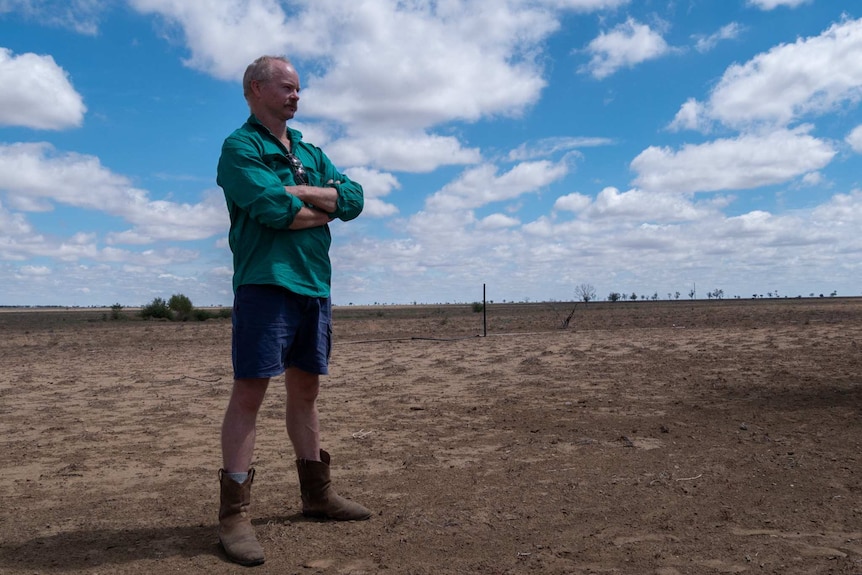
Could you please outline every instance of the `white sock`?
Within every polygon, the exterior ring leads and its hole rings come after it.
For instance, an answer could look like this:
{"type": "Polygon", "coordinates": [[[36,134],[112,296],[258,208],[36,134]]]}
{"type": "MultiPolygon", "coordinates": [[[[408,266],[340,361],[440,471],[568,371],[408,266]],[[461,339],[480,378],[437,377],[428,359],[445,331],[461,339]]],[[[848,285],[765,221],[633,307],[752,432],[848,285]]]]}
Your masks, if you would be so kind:
{"type": "Polygon", "coordinates": [[[227,477],[240,484],[244,483],[248,477],[248,472],[234,472],[232,473],[226,473],[227,477]]]}

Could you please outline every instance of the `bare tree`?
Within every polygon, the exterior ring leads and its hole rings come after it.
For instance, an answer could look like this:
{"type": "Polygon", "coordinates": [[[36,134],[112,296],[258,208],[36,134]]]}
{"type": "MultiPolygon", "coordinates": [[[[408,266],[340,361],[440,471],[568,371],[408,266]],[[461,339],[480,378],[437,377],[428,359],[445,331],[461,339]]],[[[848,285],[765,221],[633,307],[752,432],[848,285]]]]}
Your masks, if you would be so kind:
{"type": "Polygon", "coordinates": [[[596,294],[595,289],[591,284],[583,283],[575,287],[575,294],[579,300],[583,301],[584,303],[588,303],[596,298],[596,294]]]}
{"type": "Polygon", "coordinates": [[[568,315],[561,323],[561,329],[565,329],[568,328],[577,308],[577,304],[574,305],[571,311],[568,315]]]}

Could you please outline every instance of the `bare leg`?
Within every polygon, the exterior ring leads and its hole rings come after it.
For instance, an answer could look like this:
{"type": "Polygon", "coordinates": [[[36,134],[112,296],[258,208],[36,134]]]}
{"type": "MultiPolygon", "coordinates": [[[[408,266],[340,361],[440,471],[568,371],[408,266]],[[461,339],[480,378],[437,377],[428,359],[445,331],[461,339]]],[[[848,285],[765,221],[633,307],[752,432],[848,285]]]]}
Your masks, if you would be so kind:
{"type": "Polygon", "coordinates": [[[285,374],[285,383],[287,392],[286,417],[286,428],[295,452],[296,458],[314,461],[320,461],[320,441],[318,413],[316,403],[319,390],[319,375],[306,372],[296,368],[289,368],[285,374]]]}
{"type": "Polygon", "coordinates": [[[228,472],[247,472],[251,465],[255,443],[257,415],[268,387],[269,379],[246,379],[244,380],[235,380],[230,400],[224,418],[221,431],[221,440],[223,460],[223,468],[228,472]]]}

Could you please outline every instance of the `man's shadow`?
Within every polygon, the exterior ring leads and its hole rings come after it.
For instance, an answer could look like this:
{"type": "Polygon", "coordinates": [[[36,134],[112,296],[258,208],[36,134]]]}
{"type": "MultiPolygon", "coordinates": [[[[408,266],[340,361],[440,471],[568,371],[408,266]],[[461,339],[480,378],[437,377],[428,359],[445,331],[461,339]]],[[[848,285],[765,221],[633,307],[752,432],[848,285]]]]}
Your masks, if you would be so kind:
{"type": "MultiPolygon", "coordinates": [[[[148,527],[121,529],[84,529],[37,537],[16,545],[0,541],[0,572],[14,568],[31,571],[82,569],[129,563],[142,560],[163,560],[170,557],[191,558],[201,556],[212,556],[215,561],[228,562],[217,539],[217,524],[208,525],[165,527],[148,527]]],[[[293,515],[253,519],[253,524],[258,528],[269,523],[285,523],[306,521],[300,514],[293,515]]]]}

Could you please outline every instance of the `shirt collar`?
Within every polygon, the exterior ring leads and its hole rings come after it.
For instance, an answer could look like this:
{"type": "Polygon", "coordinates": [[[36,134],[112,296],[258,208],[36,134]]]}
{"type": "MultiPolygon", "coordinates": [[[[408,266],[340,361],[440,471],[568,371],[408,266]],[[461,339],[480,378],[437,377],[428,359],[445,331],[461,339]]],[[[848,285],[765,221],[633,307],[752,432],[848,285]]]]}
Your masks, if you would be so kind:
{"type": "MultiPolygon", "coordinates": [[[[260,122],[254,114],[251,114],[246,122],[257,127],[265,133],[276,139],[272,134],[269,129],[260,122]]],[[[298,143],[303,137],[300,131],[292,128],[288,125],[286,126],[289,137],[292,143],[298,143]]]]}

